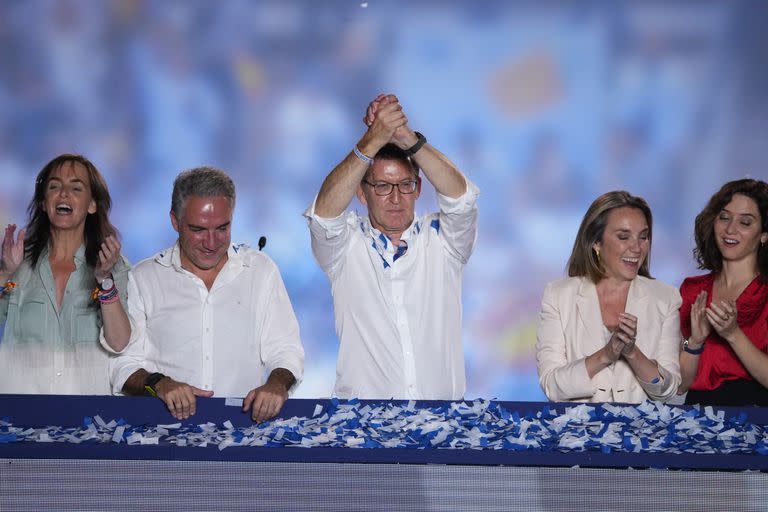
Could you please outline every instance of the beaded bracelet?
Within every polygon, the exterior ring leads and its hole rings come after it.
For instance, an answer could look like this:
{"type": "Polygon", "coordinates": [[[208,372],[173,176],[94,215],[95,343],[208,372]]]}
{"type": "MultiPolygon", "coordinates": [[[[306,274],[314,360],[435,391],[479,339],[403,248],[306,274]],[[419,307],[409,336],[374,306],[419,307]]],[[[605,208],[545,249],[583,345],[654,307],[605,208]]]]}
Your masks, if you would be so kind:
{"type": "Polygon", "coordinates": [[[10,294],[17,285],[15,282],[11,281],[7,281],[2,285],[0,285],[0,296],[2,296],[6,294],[10,294]]]}
{"type": "Polygon", "coordinates": [[[99,302],[102,304],[110,304],[119,301],[119,294],[117,289],[118,288],[114,287],[106,292],[99,295],[99,302]]]}
{"type": "Polygon", "coordinates": [[[102,290],[98,287],[93,290],[92,294],[92,298],[94,301],[97,300],[102,304],[110,304],[119,301],[119,294],[116,286],[114,286],[108,290],[102,290]]]}

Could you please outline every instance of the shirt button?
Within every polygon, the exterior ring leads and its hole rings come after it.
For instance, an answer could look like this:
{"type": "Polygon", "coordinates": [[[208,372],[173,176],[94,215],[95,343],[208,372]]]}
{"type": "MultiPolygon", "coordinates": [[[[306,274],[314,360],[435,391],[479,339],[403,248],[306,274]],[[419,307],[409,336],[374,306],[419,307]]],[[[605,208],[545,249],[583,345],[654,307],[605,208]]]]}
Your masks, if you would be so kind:
{"type": "Polygon", "coordinates": [[[62,376],[62,372],[57,372],[56,375],[58,377],[62,376]]]}

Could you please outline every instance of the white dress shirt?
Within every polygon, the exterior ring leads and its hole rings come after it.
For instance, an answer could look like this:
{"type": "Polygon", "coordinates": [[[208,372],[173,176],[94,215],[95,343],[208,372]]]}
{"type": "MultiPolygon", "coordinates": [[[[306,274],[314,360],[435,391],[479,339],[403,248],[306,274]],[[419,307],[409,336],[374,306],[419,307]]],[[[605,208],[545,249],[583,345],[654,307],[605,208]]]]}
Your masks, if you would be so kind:
{"type": "Polygon", "coordinates": [[[397,250],[387,238],[371,226],[368,218],[349,212],[332,219],[319,218],[314,212],[314,204],[305,212],[311,232],[313,254],[331,282],[336,331],[340,341],[334,395],[343,398],[388,399],[462,399],[466,388],[463,348],[461,337],[461,295],[463,270],[475,244],[477,229],[477,187],[467,180],[467,191],[461,197],[454,199],[438,194],[440,212],[415,219],[400,239],[407,243],[407,251],[395,258],[397,250]]]}
{"type": "MultiPolygon", "coordinates": [[[[120,355],[109,362],[113,393],[119,393],[128,377],[141,367],[151,372],[160,372],[178,381],[214,392],[215,397],[244,397],[250,390],[263,384],[270,372],[276,368],[284,368],[290,371],[299,382],[302,377],[304,353],[299,336],[299,328],[288,296],[276,265],[266,254],[241,245],[233,245],[228,251],[228,259],[209,291],[201,279],[181,267],[179,244],[137,264],[129,276],[128,290],[128,310],[132,331],[129,344],[120,355]]],[[[102,331],[102,345],[107,347],[102,331]]]]}

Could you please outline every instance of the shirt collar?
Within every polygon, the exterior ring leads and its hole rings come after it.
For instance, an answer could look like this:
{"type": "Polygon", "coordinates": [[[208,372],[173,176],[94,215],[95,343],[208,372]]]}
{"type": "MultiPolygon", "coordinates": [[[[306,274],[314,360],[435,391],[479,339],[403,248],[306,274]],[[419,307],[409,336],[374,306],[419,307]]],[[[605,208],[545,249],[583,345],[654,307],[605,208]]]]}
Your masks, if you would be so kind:
{"type": "Polygon", "coordinates": [[[78,249],[76,252],[74,257],[77,265],[78,267],[81,263],[82,264],[86,263],[85,248],[85,244],[82,244],[78,249]]]}
{"type": "MultiPolygon", "coordinates": [[[[363,233],[375,241],[380,240],[384,246],[385,250],[391,244],[391,240],[379,230],[372,226],[369,215],[361,218],[360,227],[363,233]]],[[[400,238],[407,241],[419,234],[422,228],[421,222],[415,215],[412,222],[406,230],[402,233],[400,238]]]]}
{"type": "Polygon", "coordinates": [[[384,269],[390,268],[396,259],[404,255],[408,247],[410,239],[418,234],[421,229],[420,222],[415,219],[411,224],[402,234],[400,238],[402,243],[396,247],[394,246],[389,238],[371,225],[369,216],[361,219],[360,226],[364,236],[368,237],[371,242],[371,246],[379,255],[383,263],[384,269]]]}
{"type": "MultiPolygon", "coordinates": [[[[180,246],[178,240],[173,246],[158,253],[155,257],[155,261],[164,266],[169,267],[173,267],[177,270],[183,270],[180,259],[180,246]]],[[[227,264],[233,264],[239,266],[249,266],[249,262],[243,257],[243,250],[248,245],[240,243],[238,244],[230,244],[227,253],[228,257],[227,264]]]]}

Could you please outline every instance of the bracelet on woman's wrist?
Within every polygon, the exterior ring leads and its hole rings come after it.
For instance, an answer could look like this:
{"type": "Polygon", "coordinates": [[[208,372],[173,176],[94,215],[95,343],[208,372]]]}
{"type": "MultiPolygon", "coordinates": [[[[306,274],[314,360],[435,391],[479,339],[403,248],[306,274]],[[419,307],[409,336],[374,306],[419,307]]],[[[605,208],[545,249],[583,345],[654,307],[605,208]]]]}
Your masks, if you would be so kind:
{"type": "Polygon", "coordinates": [[[1,284],[0,285],[0,297],[4,295],[5,294],[10,294],[16,286],[16,283],[12,281],[6,281],[5,283],[1,284]]]}
{"type": "Polygon", "coordinates": [[[109,289],[103,290],[100,286],[94,289],[92,293],[92,299],[97,300],[101,304],[110,304],[119,301],[119,293],[117,287],[113,285],[109,289]]]}

